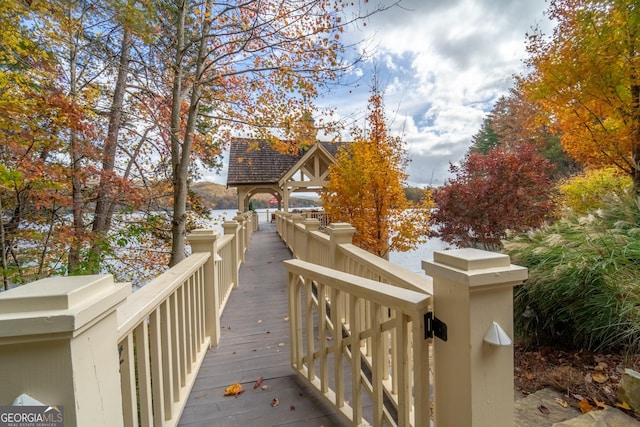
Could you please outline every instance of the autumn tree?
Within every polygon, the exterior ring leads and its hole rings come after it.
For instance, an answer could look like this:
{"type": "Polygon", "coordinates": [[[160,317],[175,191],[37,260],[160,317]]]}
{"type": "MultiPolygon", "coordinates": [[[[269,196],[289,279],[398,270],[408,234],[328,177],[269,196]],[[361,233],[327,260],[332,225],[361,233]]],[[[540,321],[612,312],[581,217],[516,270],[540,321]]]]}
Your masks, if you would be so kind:
{"type": "Polygon", "coordinates": [[[469,153],[460,166],[451,165],[450,170],[455,176],[434,192],[434,200],[437,208],[432,215],[433,234],[445,241],[461,247],[477,247],[493,250],[499,249],[507,231],[524,231],[539,226],[552,211],[552,203],[549,195],[553,184],[549,176],[553,169],[551,163],[539,155],[535,147],[529,144],[521,144],[515,152],[499,147],[494,148],[486,154],[478,153],[469,153]]]}
{"type": "Polygon", "coordinates": [[[25,21],[33,17],[26,3],[1,0],[0,5],[0,37],[3,41],[0,52],[0,243],[2,250],[2,274],[3,284],[6,289],[11,281],[20,281],[29,275],[49,274],[65,253],[63,238],[53,231],[59,226],[59,217],[64,197],[60,195],[61,187],[58,182],[65,179],[65,171],[58,158],[65,144],[55,132],[69,122],[75,110],[67,103],[63,94],[52,84],[57,77],[52,56],[39,42],[33,29],[25,25],[25,21]]]}
{"type": "MultiPolygon", "coordinates": [[[[146,18],[152,9],[135,0],[113,0],[106,2],[58,0],[46,2],[2,2],[1,6],[9,36],[2,38],[13,44],[6,43],[0,71],[3,80],[0,122],[1,153],[6,172],[0,190],[3,210],[4,246],[8,255],[6,269],[19,272],[26,268],[38,277],[54,274],[84,274],[108,270],[114,273],[132,257],[113,251],[121,248],[125,241],[122,228],[132,228],[125,246],[134,253],[140,243],[147,248],[147,255],[138,259],[147,265],[142,270],[157,270],[163,245],[142,238],[141,227],[117,212],[123,209],[130,212],[141,207],[142,201],[152,203],[157,188],[154,164],[153,124],[141,102],[150,91],[144,87],[140,64],[145,65],[138,49],[132,72],[128,55],[135,40],[139,46],[145,42],[146,18]],[[112,220],[117,213],[119,220],[117,233],[113,233],[112,220]]],[[[145,232],[152,235],[158,222],[151,221],[145,232]]],[[[126,277],[118,276],[120,280],[129,280],[141,274],[126,277]]]]}
{"type": "Polygon", "coordinates": [[[387,258],[390,251],[406,251],[425,241],[428,228],[429,210],[432,206],[428,191],[419,203],[410,203],[407,199],[404,190],[407,177],[405,170],[408,161],[402,138],[389,136],[384,110],[383,97],[376,84],[369,99],[368,110],[367,129],[356,128],[353,133],[353,141],[339,150],[335,164],[330,167],[329,181],[321,195],[325,212],[333,222],[348,222],[357,230],[352,241],[357,245],[376,255],[387,258]]]}
{"type": "Polygon", "coordinates": [[[591,167],[615,166],[633,178],[636,193],[640,193],[640,54],[640,7],[636,1],[588,0],[555,0],[550,3],[547,15],[557,22],[552,35],[548,37],[538,31],[529,37],[528,47],[529,57],[527,64],[532,70],[521,82],[529,97],[538,103],[544,121],[560,136],[564,150],[578,162],[591,167]]]}
{"type": "Polygon", "coordinates": [[[237,130],[277,143],[296,140],[294,123],[306,112],[315,110],[311,100],[317,97],[321,87],[349,68],[352,61],[345,61],[342,55],[346,50],[339,36],[346,27],[363,16],[349,16],[345,11],[352,3],[341,0],[267,0],[225,3],[187,0],[165,2],[158,16],[159,39],[153,49],[159,63],[164,63],[164,80],[169,83],[170,119],[166,126],[170,133],[171,177],[173,190],[172,237],[171,265],[185,257],[184,243],[187,218],[186,199],[197,147],[213,149],[237,130]]]}
{"type": "Polygon", "coordinates": [[[517,83],[515,87],[510,90],[508,95],[500,97],[496,102],[492,110],[485,118],[480,129],[472,138],[472,142],[469,152],[487,154],[493,149],[498,147],[515,152],[521,144],[529,144],[536,148],[539,154],[551,162],[554,166],[553,180],[575,174],[580,169],[576,162],[570,158],[561,146],[559,135],[555,134],[550,127],[540,120],[542,112],[539,105],[528,98],[521,85],[517,83]]]}

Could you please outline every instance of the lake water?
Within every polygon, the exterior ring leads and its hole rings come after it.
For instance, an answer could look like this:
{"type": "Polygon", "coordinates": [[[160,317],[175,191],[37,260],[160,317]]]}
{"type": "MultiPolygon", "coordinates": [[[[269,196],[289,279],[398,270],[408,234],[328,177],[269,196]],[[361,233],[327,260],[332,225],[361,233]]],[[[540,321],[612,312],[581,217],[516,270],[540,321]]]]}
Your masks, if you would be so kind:
{"type": "MultiPolygon", "coordinates": [[[[422,260],[433,260],[433,252],[446,249],[451,246],[437,238],[433,238],[421,245],[416,250],[405,252],[394,252],[390,253],[389,260],[394,263],[410,271],[423,274],[422,265],[422,260]]],[[[214,226],[222,233],[222,222],[225,220],[231,220],[237,213],[237,211],[231,210],[214,210],[212,213],[215,219],[214,226]]],[[[265,216],[259,213],[266,213],[266,209],[258,209],[260,221],[264,220],[265,216]]],[[[270,212],[274,212],[272,209],[270,212]]]]}

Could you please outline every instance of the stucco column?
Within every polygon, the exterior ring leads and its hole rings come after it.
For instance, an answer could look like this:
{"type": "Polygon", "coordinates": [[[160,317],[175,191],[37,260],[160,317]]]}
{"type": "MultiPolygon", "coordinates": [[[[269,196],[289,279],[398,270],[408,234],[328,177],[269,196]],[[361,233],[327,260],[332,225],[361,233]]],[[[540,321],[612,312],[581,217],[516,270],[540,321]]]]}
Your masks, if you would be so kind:
{"type": "Polygon", "coordinates": [[[65,426],[123,426],[121,389],[120,382],[116,308],[131,292],[131,284],[114,284],[111,275],[84,276],[49,278],[30,283],[0,294],[0,405],[10,405],[18,395],[25,393],[47,405],[60,405],[64,407],[65,426]]]}
{"type": "Polygon", "coordinates": [[[513,335],[513,286],[522,283],[527,277],[527,268],[511,265],[507,255],[472,249],[459,249],[434,253],[434,261],[422,261],[424,271],[433,278],[434,298],[434,316],[447,325],[447,342],[435,337],[434,346],[435,417],[438,425],[464,427],[513,427],[513,348],[511,342],[513,335]]]}

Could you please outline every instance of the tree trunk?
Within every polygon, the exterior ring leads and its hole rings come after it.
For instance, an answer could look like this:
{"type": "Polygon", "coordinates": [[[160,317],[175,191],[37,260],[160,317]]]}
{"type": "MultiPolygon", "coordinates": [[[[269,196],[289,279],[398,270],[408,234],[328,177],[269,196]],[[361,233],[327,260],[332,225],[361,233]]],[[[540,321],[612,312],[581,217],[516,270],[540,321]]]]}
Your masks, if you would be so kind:
{"type": "MultiPolygon", "coordinates": [[[[82,155],[81,156],[78,138],[78,131],[71,127],[70,132],[71,177],[73,226],[68,258],[68,274],[73,275],[78,271],[81,259],[80,253],[82,242],[82,236],[85,226],[83,216],[82,179],[80,179],[82,155]]],[[[69,63],[70,69],[70,89],[69,94],[71,99],[77,101],[77,88],[76,47],[72,41],[70,47],[69,63]]]]}
{"type": "Polygon", "coordinates": [[[98,273],[102,254],[102,250],[99,240],[103,239],[110,228],[114,205],[113,186],[114,166],[118,142],[118,135],[121,128],[124,99],[126,88],[126,80],[129,72],[130,54],[132,43],[132,35],[130,29],[125,26],[123,32],[118,73],[109,115],[108,131],[104,146],[101,174],[96,203],[94,221],[92,230],[97,238],[92,244],[91,253],[91,268],[93,273],[98,273]]]}
{"type": "MultiPolygon", "coordinates": [[[[182,63],[184,36],[184,19],[185,9],[181,9],[179,17],[177,37],[176,68],[172,93],[173,99],[171,121],[172,166],[173,180],[173,193],[174,197],[172,227],[172,243],[170,267],[185,259],[186,205],[189,167],[193,140],[199,109],[203,78],[208,37],[212,23],[211,19],[204,20],[199,48],[195,62],[195,69],[190,98],[187,121],[182,142],[180,144],[180,118],[182,63]]],[[[211,12],[212,1],[208,0],[205,7],[205,16],[211,12]]]]}

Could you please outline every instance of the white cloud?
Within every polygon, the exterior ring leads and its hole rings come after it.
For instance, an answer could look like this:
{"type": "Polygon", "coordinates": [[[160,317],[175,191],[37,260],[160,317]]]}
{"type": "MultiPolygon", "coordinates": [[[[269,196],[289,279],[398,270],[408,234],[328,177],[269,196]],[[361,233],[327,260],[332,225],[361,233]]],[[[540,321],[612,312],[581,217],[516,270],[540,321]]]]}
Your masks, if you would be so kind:
{"type": "MultiPolygon", "coordinates": [[[[385,91],[386,118],[393,120],[391,131],[404,136],[412,161],[408,169],[410,185],[443,184],[448,177],[449,163],[458,163],[467,151],[472,137],[479,129],[484,116],[492,107],[499,96],[506,94],[513,83],[512,76],[524,69],[522,61],[525,56],[525,34],[538,23],[549,32],[551,26],[543,16],[546,5],[545,0],[403,0],[399,6],[372,17],[366,27],[360,26],[344,38],[348,41],[367,39],[376,49],[371,61],[353,71],[353,76],[362,78],[359,87],[330,92],[322,101],[323,105],[336,109],[338,115],[345,117],[356,117],[359,124],[364,123],[372,69],[376,68],[385,91]]],[[[214,179],[224,183],[227,175],[214,179]]]]}

